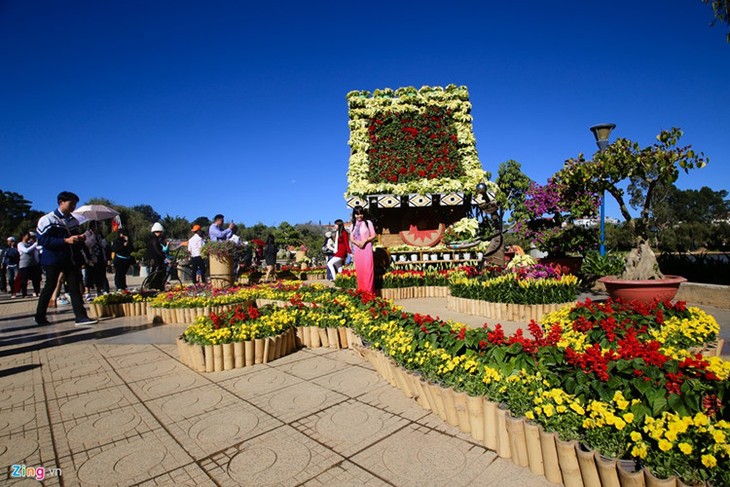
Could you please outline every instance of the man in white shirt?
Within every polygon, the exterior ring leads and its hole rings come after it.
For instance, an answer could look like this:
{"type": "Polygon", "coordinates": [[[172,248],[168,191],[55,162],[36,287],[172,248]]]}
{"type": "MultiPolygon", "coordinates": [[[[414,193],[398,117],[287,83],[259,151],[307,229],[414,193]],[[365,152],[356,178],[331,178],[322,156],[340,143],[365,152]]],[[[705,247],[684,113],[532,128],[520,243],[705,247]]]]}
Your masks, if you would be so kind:
{"type": "Polygon", "coordinates": [[[200,283],[205,285],[205,263],[201,255],[201,252],[204,242],[200,225],[195,224],[192,228],[193,235],[189,240],[187,245],[191,256],[190,262],[192,275],[194,283],[198,283],[198,273],[200,276],[200,283]]]}

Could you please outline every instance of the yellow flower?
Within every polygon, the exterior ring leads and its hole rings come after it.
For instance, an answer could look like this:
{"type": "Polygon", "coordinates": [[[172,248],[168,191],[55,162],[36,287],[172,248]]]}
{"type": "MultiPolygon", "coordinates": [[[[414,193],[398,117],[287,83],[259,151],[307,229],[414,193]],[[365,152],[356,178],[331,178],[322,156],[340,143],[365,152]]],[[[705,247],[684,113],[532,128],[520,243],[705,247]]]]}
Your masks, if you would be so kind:
{"type": "Polygon", "coordinates": [[[647,455],[647,449],[646,445],[642,443],[642,444],[637,445],[632,448],[631,455],[638,458],[645,459],[647,455]]]}
{"type": "Polygon", "coordinates": [[[685,442],[682,442],[678,444],[678,446],[679,450],[686,455],[690,455],[691,454],[693,449],[691,445],[685,442]]]}
{"type": "Polygon", "coordinates": [[[630,435],[631,439],[633,442],[637,442],[641,440],[642,438],[641,433],[640,433],[636,431],[632,431],[630,435]]]}
{"type": "Polygon", "coordinates": [[[667,439],[660,439],[658,443],[659,449],[665,452],[668,451],[672,448],[672,444],[671,442],[666,440],[667,439]]]}
{"type": "Polygon", "coordinates": [[[707,455],[702,455],[701,460],[703,465],[708,468],[712,468],[716,466],[717,465],[717,461],[715,457],[714,456],[710,454],[705,454],[707,455]]]}

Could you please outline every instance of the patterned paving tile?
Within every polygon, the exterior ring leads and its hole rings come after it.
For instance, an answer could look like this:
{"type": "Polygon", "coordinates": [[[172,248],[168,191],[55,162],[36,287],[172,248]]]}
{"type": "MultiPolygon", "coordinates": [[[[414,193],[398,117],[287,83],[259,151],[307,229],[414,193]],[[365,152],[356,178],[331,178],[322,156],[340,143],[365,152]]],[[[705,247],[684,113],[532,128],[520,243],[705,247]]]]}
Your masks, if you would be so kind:
{"type": "Polygon", "coordinates": [[[126,382],[133,382],[145,380],[155,377],[176,373],[190,372],[190,369],[181,363],[168,357],[164,359],[115,369],[121,378],[126,382]]]}
{"type": "Polygon", "coordinates": [[[101,354],[106,357],[120,357],[126,355],[139,353],[141,351],[147,350],[150,348],[146,345],[134,344],[126,344],[122,345],[112,344],[97,344],[96,347],[101,354]]]}
{"type": "MultiPolygon", "coordinates": [[[[21,464],[31,467],[37,467],[54,468],[58,467],[54,454],[51,431],[48,426],[31,431],[26,431],[21,434],[16,434],[0,437],[0,480],[9,479],[8,485],[15,485],[21,482],[15,479],[10,479],[10,465],[21,464]]],[[[44,481],[44,485],[60,485],[59,479],[49,477],[44,481]]]]}
{"type": "Polygon", "coordinates": [[[415,400],[408,398],[398,389],[390,385],[381,378],[380,381],[381,386],[362,395],[357,398],[360,401],[402,417],[414,421],[419,419],[429,414],[426,410],[419,406],[415,400]]]}
{"type": "Polygon", "coordinates": [[[380,477],[397,486],[447,485],[454,486],[487,485],[530,486],[550,485],[545,479],[531,474],[528,469],[514,468],[509,461],[499,463],[496,454],[482,447],[463,442],[459,439],[416,424],[412,424],[350,459],[354,463],[370,471],[377,472],[380,477]]]}
{"type": "Polygon", "coordinates": [[[47,383],[46,387],[49,398],[59,399],[94,391],[98,391],[109,388],[124,386],[124,382],[112,371],[105,370],[98,373],[89,375],[83,375],[79,377],[73,377],[66,379],[47,383]]]}
{"type": "Polygon", "coordinates": [[[343,395],[326,389],[313,383],[302,382],[267,394],[253,397],[249,401],[263,410],[268,412],[283,421],[287,423],[327,408],[347,398],[343,395]]]}
{"type": "Polygon", "coordinates": [[[44,394],[42,384],[36,385],[32,383],[26,386],[10,387],[6,387],[5,383],[0,391],[0,415],[8,411],[17,408],[26,408],[31,406],[38,402],[44,402],[44,394]]]}
{"type": "Polygon", "coordinates": [[[246,367],[240,370],[252,369],[250,373],[243,373],[238,377],[218,382],[218,385],[246,400],[284,388],[294,385],[305,383],[304,381],[292,375],[270,366],[255,366],[251,367],[246,367]]]}
{"type": "Polygon", "coordinates": [[[113,368],[116,370],[129,367],[142,365],[164,360],[170,360],[170,356],[155,348],[145,347],[134,353],[107,357],[107,359],[113,368]]]}
{"type": "Polygon", "coordinates": [[[210,381],[198,373],[186,368],[186,370],[178,371],[168,374],[134,382],[129,383],[129,388],[139,396],[143,401],[163,397],[172,394],[209,385],[210,381]]]}
{"type": "Polygon", "coordinates": [[[379,388],[382,386],[379,375],[373,371],[354,366],[346,366],[345,369],[312,380],[313,383],[317,384],[329,389],[333,390],[351,397],[356,397],[379,388]]]}
{"type": "Polygon", "coordinates": [[[202,468],[211,475],[218,484],[223,486],[262,485],[296,486],[313,478],[344,460],[339,455],[313,441],[289,426],[285,425],[270,432],[214,455],[200,463],[202,468]]]}
{"type": "Polygon", "coordinates": [[[375,471],[383,478],[395,485],[404,486],[439,485],[484,485],[475,474],[482,470],[487,470],[497,455],[484,449],[467,448],[459,441],[435,431],[419,426],[412,425],[350,459],[355,463],[371,471],[375,471]]]}
{"type": "Polygon", "coordinates": [[[79,452],[60,458],[60,464],[63,471],[63,480],[66,485],[114,486],[131,485],[157,477],[190,464],[192,460],[178,444],[162,428],[127,438],[96,448],[79,452]]]}
{"type": "Polygon", "coordinates": [[[330,359],[326,356],[317,356],[315,355],[299,361],[278,365],[274,361],[273,366],[279,370],[286,372],[305,380],[310,380],[336,371],[346,365],[330,359]]]}
{"type": "Polygon", "coordinates": [[[213,487],[217,486],[204,470],[195,464],[190,464],[164,474],[157,476],[137,485],[141,487],[170,486],[183,487],[213,487]]]}
{"type": "Polygon", "coordinates": [[[342,455],[348,457],[370,446],[410,423],[409,421],[384,411],[354,400],[349,400],[295,422],[291,425],[313,439],[342,455]]]}
{"type": "Polygon", "coordinates": [[[138,402],[129,389],[125,387],[111,387],[106,389],[96,390],[76,395],[49,400],[50,419],[52,424],[56,424],[62,422],[74,419],[84,418],[91,415],[124,407],[129,406],[138,402]]]}
{"type": "Polygon", "coordinates": [[[243,401],[238,402],[188,419],[180,420],[172,424],[167,425],[168,430],[191,456],[197,459],[201,459],[221,450],[240,443],[250,438],[280,427],[283,423],[272,416],[258,409],[243,401]]]}
{"type": "Polygon", "coordinates": [[[350,486],[354,487],[358,486],[377,487],[389,486],[392,485],[376,477],[348,461],[345,461],[340,464],[333,467],[314,478],[304,483],[303,486],[308,487],[337,487],[350,486]]]}
{"type": "Polygon", "coordinates": [[[217,409],[221,409],[240,402],[239,398],[214,384],[177,393],[145,402],[150,411],[165,424],[173,423],[182,420],[191,418],[208,413],[217,409]]]}
{"type": "Polygon", "coordinates": [[[76,364],[96,363],[103,362],[103,356],[93,344],[71,344],[57,347],[53,347],[40,350],[40,357],[44,362],[55,366],[50,369],[62,368],[69,365],[76,364]]]}
{"type": "Polygon", "coordinates": [[[92,347],[87,347],[74,345],[61,347],[41,351],[41,361],[43,365],[42,370],[45,381],[62,381],[74,378],[97,374],[104,372],[112,372],[111,368],[101,355],[92,347]],[[66,353],[59,353],[58,349],[63,349],[66,353]]]}
{"type": "Polygon", "coordinates": [[[88,450],[131,437],[140,436],[146,432],[162,427],[159,423],[141,403],[120,408],[91,415],[81,418],[69,420],[55,426],[57,454],[61,457],[88,450]]]}
{"type": "Polygon", "coordinates": [[[342,350],[337,350],[327,356],[327,358],[352,365],[367,366],[367,368],[371,368],[369,362],[361,356],[353,349],[340,349],[342,350]]]}
{"type": "Polygon", "coordinates": [[[22,434],[27,431],[32,431],[44,427],[48,427],[49,421],[46,409],[44,403],[32,403],[26,407],[20,408],[16,408],[4,411],[0,415],[0,437],[8,436],[14,433],[22,434]]]}

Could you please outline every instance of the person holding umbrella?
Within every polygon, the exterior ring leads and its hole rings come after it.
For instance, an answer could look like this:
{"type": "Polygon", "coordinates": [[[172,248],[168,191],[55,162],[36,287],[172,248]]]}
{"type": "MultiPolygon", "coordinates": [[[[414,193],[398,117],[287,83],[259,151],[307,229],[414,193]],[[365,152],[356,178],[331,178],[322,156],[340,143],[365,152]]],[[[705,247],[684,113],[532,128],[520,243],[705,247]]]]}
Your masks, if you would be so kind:
{"type": "Polygon", "coordinates": [[[64,191],[57,195],[58,208],[39,219],[37,228],[38,242],[43,248],[41,255],[41,263],[46,275],[46,281],[37,304],[35,319],[37,325],[51,325],[46,316],[49,302],[62,275],[71,299],[76,325],[90,325],[99,322],[89,318],[84,307],[81,291],[82,282],[81,275],[81,266],[84,262],[82,253],[85,239],[79,228],[79,222],[72,214],[79,200],[78,196],[72,192],[64,191]]]}

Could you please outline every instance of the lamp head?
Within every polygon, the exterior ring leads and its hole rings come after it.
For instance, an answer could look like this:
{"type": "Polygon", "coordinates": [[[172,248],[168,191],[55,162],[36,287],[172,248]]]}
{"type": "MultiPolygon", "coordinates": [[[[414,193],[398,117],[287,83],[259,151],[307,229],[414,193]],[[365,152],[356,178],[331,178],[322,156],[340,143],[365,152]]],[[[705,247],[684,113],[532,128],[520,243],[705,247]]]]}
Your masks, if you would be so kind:
{"type": "Polygon", "coordinates": [[[476,185],[476,193],[479,194],[484,195],[487,191],[487,186],[485,183],[481,182],[476,185]]]}
{"type": "Polygon", "coordinates": [[[610,134],[616,125],[612,123],[605,123],[601,124],[598,124],[590,127],[590,129],[594,135],[597,144],[600,150],[604,150],[608,144],[610,134]]]}

